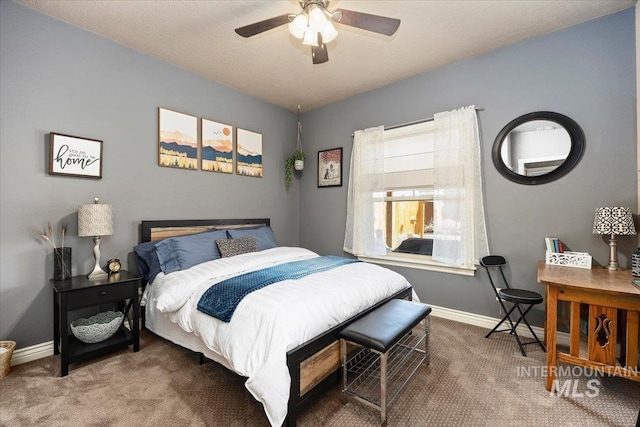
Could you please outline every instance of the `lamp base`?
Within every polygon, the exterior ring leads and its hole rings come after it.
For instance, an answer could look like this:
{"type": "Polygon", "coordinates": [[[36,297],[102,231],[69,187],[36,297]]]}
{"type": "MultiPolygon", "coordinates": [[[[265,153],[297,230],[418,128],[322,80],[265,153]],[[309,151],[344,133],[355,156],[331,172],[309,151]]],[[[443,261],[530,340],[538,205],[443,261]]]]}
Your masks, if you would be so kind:
{"type": "Polygon", "coordinates": [[[610,271],[617,271],[624,270],[624,268],[621,268],[617,263],[613,264],[610,262],[605,268],[609,270],[610,271]]]}
{"type": "Polygon", "coordinates": [[[103,279],[108,277],[108,274],[103,270],[99,267],[97,267],[97,268],[87,275],[87,278],[92,280],[95,279],[103,279]]]}
{"type": "Polygon", "coordinates": [[[618,265],[617,247],[617,240],[615,234],[610,234],[609,246],[610,252],[608,265],[605,267],[610,271],[625,270],[618,265]]]}
{"type": "Polygon", "coordinates": [[[95,263],[94,270],[87,275],[87,279],[103,279],[108,277],[108,275],[100,266],[100,244],[101,238],[97,235],[94,239],[94,247],[93,252],[95,263]]]}

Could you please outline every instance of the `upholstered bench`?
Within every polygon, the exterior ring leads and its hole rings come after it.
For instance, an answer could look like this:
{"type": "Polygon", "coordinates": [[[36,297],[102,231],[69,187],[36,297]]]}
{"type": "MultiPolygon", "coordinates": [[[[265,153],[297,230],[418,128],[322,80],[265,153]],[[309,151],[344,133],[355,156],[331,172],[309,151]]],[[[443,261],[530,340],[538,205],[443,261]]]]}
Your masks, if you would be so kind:
{"type": "Polygon", "coordinates": [[[429,317],[432,308],[425,304],[399,299],[390,301],[347,326],[339,333],[341,349],[343,373],[343,403],[349,395],[362,402],[379,410],[381,414],[382,425],[386,425],[387,413],[387,406],[392,402],[423,362],[429,363],[429,317]],[[424,322],[424,329],[416,327],[420,322],[424,322]]]}

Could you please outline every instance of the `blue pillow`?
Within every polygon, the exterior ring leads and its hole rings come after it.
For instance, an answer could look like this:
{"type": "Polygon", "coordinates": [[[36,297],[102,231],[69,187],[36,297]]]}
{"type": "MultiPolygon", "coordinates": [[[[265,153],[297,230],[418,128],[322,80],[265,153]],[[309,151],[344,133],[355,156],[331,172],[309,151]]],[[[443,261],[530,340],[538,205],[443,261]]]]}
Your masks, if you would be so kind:
{"type": "Polygon", "coordinates": [[[256,241],[259,251],[276,247],[278,246],[272,231],[270,227],[266,226],[262,226],[257,228],[231,229],[226,230],[232,239],[248,237],[254,237],[256,241]]]}
{"type": "Polygon", "coordinates": [[[160,264],[156,251],[155,244],[158,242],[146,242],[138,245],[133,248],[136,255],[136,263],[139,271],[144,280],[150,283],[154,280],[158,273],[161,271],[160,264]]]}
{"type": "Polygon", "coordinates": [[[222,257],[215,243],[215,239],[226,239],[227,235],[225,230],[212,230],[201,233],[178,237],[165,239],[156,243],[155,246],[161,269],[166,274],[173,272],[187,269],[195,265],[222,257]]]}

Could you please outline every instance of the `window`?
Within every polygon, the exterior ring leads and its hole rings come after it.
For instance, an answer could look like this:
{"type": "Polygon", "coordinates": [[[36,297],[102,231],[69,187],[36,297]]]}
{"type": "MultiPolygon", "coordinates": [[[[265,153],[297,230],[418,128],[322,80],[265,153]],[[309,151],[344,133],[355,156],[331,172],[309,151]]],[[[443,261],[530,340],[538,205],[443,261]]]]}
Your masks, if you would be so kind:
{"type": "Polygon", "coordinates": [[[384,155],[384,191],[374,193],[374,225],[376,238],[384,240],[386,254],[379,254],[374,262],[415,267],[422,263],[423,267],[438,264],[432,261],[434,204],[433,199],[434,121],[427,122],[385,130],[383,135],[384,155]]]}
{"type": "Polygon", "coordinates": [[[431,240],[433,236],[433,121],[422,123],[384,131],[384,192],[378,193],[373,197],[381,202],[375,203],[374,212],[376,233],[384,236],[385,244],[388,249],[400,253],[413,253],[431,256],[431,240]],[[429,240],[429,242],[422,242],[416,239],[429,240]]]}
{"type": "Polygon", "coordinates": [[[368,261],[472,275],[478,259],[488,253],[482,196],[480,145],[475,106],[437,114],[433,121],[386,130],[382,126],[355,132],[351,159],[344,250],[368,261]]]}

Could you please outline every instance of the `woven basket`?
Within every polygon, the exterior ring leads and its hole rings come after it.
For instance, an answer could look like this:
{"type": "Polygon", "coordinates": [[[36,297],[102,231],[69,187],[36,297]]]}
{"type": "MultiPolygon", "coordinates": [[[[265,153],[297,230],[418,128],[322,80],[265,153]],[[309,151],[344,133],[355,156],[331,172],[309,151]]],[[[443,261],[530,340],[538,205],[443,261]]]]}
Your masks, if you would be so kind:
{"type": "Polygon", "coordinates": [[[0,341],[0,349],[4,349],[0,353],[0,378],[4,377],[9,373],[10,369],[12,355],[14,350],[16,346],[16,341],[0,341]]]}
{"type": "Polygon", "coordinates": [[[73,321],[70,325],[72,332],[76,338],[85,343],[95,343],[103,341],[110,338],[115,334],[122,324],[124,317],[124,313],[117,311],[107,311],[92,316],[87,319],[83,318],[73,321]]]}

